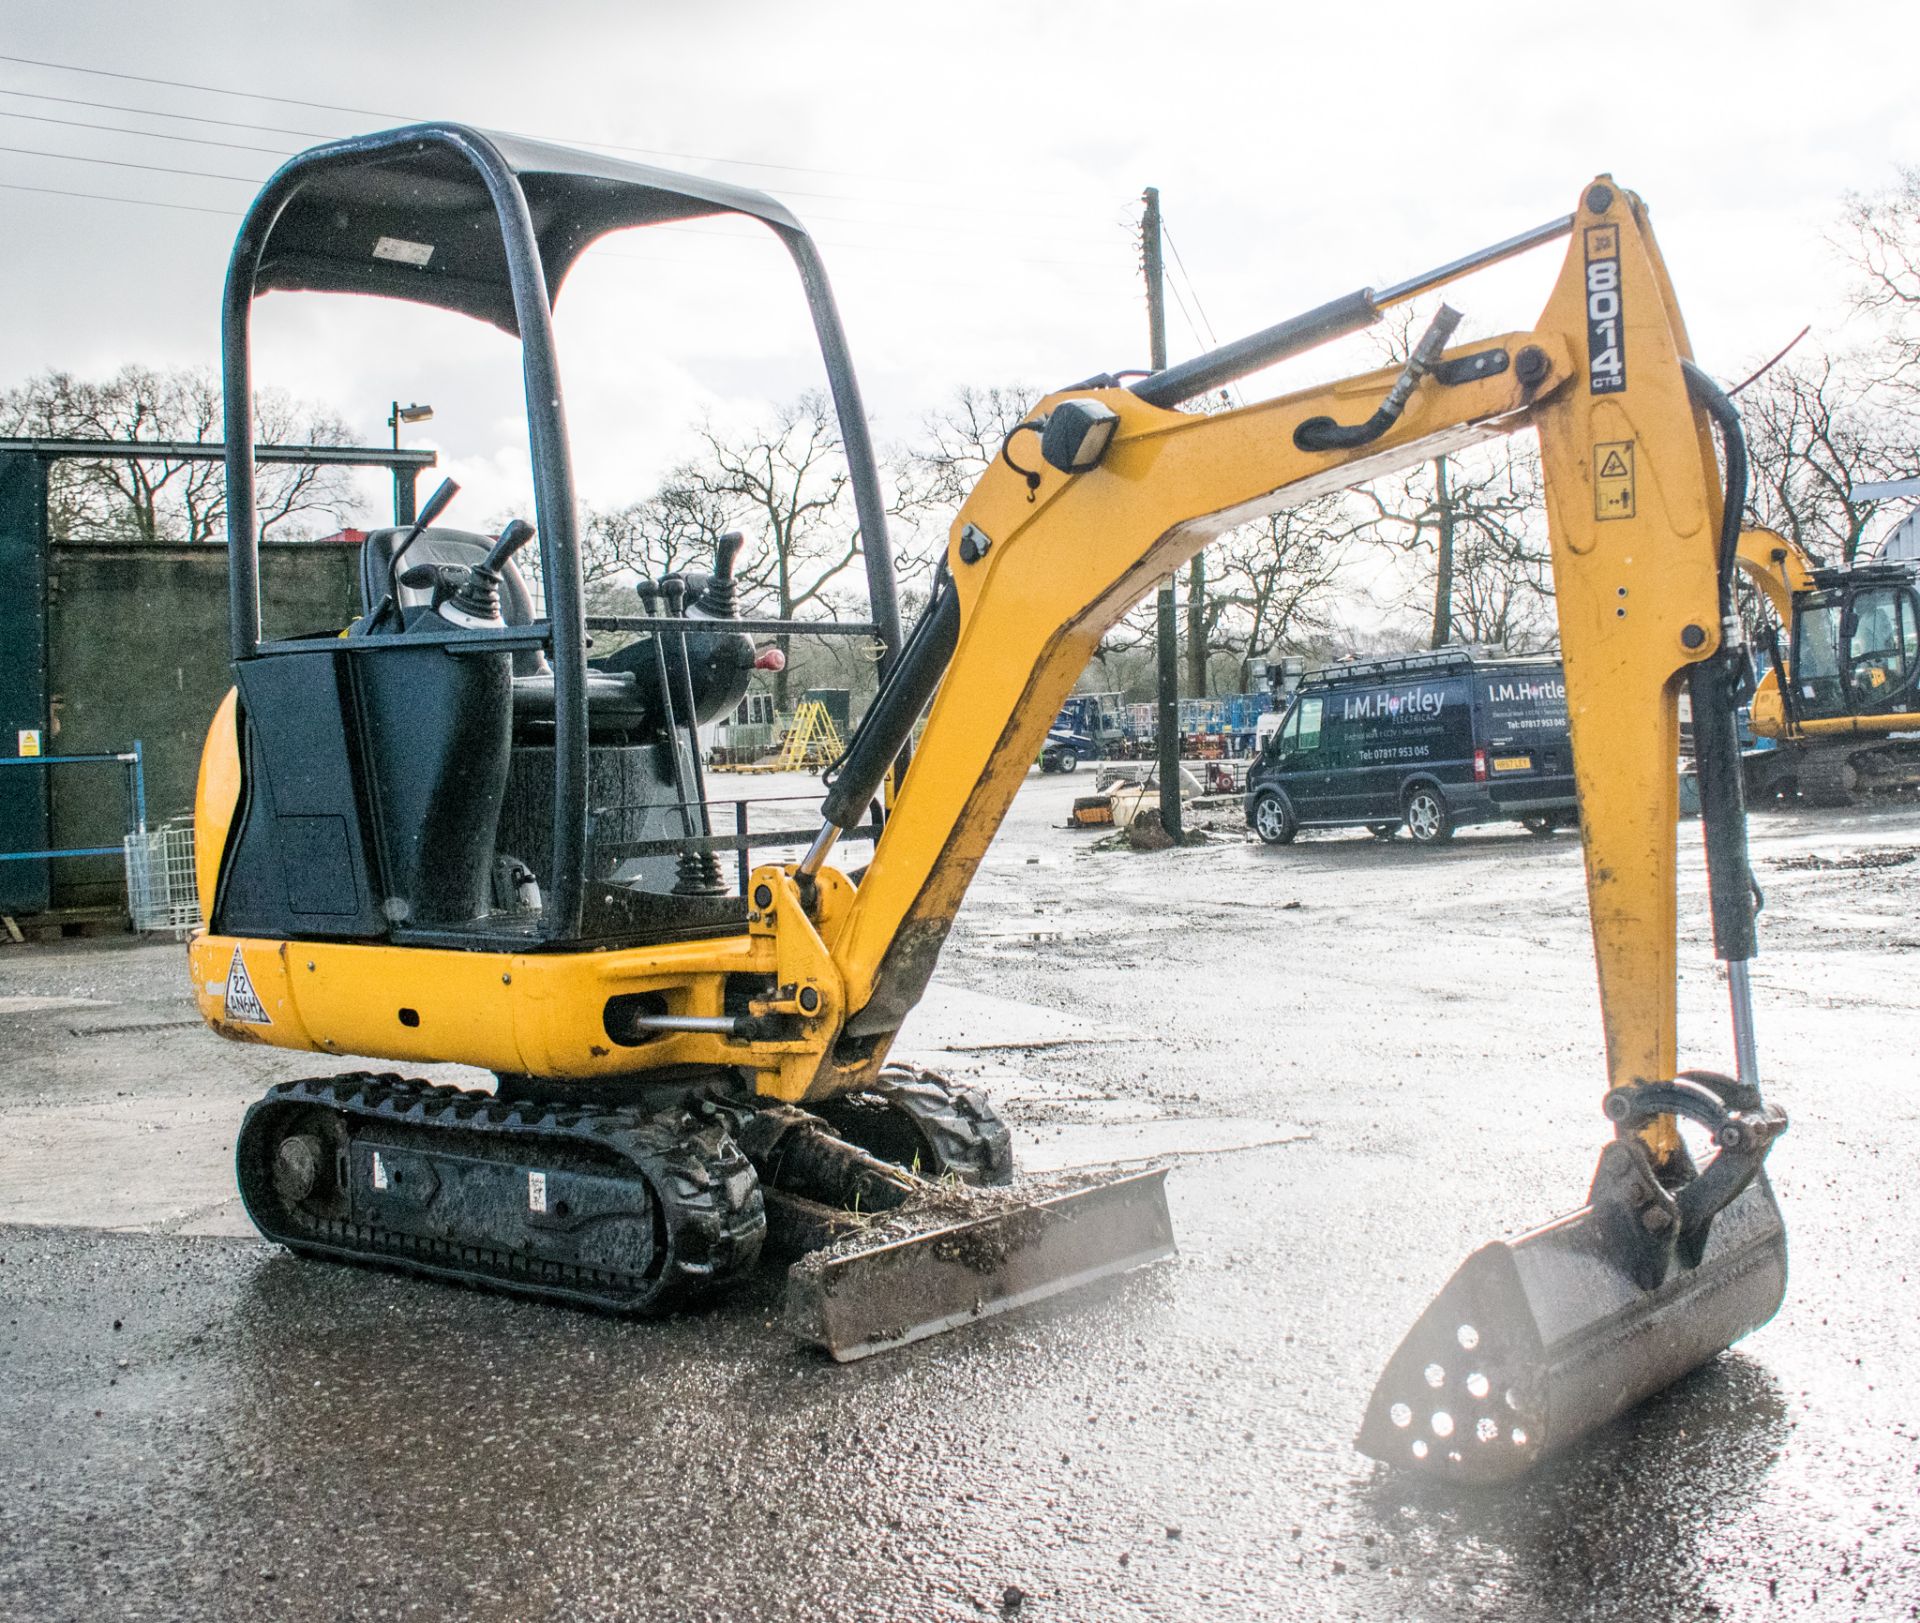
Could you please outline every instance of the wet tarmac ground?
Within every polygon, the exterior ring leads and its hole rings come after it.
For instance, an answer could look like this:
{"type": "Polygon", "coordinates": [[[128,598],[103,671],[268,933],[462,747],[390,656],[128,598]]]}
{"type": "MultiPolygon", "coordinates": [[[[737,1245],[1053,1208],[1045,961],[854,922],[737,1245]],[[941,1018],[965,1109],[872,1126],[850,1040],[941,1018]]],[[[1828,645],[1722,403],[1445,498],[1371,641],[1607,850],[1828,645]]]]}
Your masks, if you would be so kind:
{"type": "MultiPolygon", "coordinates": [[[[779,1327],[773,1272],[710,1313],[634,1325],[293,1258],[246,1236],[224,1161],[243,1104],[271,1080],[321,1068],[305,1057],[222,1045],[190,1024],[178,948],[85,943],[0,956],[0,1616],[228,1617],[1877,1619],[1920,1616],[1920,1099],[1914,1087],[1920,956],[1920,813],[1756,813],[1755,868],[1769,895],[1755,980],[1764,1075],[1794,1123],[1771,1162],[1793,1252],[1786,1307],[1738,1348],[1513,1489],[1465,1494],[1393,1477],[1350,1446],[1371,1382],[1403,1331],[1470,1248],[1580,1203],[1603,1134],[1599,1029],[1576,840],[1475,829],[1438,852],[1341,835],[1133,856],[1057,827],[1086,777],[1030,781],[941,961],[946,989],[903,1047],[990,1088],[1032,1167],[1166,1155],[1180,1257],[1106,1289],[845,1367],[800,1350],[779,1327]]],[[[1724,991],[1708,951],[1692,828],[1683,829],[1682,1062],[1728,1068],[1724,991]]]]}

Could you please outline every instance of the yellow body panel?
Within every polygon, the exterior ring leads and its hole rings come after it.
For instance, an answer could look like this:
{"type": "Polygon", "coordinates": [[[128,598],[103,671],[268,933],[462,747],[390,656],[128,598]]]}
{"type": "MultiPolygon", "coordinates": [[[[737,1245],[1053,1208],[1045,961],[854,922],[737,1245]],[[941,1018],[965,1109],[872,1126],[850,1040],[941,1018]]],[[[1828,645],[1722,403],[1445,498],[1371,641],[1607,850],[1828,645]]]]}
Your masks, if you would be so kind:
{"type": "Polygon", "coordinates": [[[202,918],[212,919],[217,883],[242,788],[242,772],[237,729],[238,691],[231,688],[218,706],[203,747],[196,786],[195,843],[196,888],[202,918]]]}
{"type": "MultiPolygon", "coordinates": [[[[510,954],[362,945],[197,940],[193,965],[203,1013],[228,1034],[289,1046],[589,1080],[688,1064],[738,1067],[770,1098],[817,1098],[866,1083],[928,979],[963,893],[1057,712],[1104,630],[1223,529],[1491,436],[1533,426],[1540,436],[1611,1083],[1672,1077],[1675,1067],[1676,694],[1684,670],[1719,644],[1716,545],[1722,492],[1706,418],[1691,405],[1679,363],[1689,351],[1672,292],[1636,199],[1604,182],[1584,192],[1564,270],[1536,330],[1463,345],[1456,355],[1506,349],[1505,370],[1451,387],[1423,381],[1393,429],[1359,451],[1300,451],[1293,430],[1308,416],[1366,419],[1395,377],[1382,371],[1206,417],[1159,409],[1123,389],[1088,391],[1118,414],[1119,426],[1099,467],[1068,477],[1041,463],[1038,487],[996,461],[955,520],[948,554],[961,608],[957,647],[862,883],[826,869],[812,916],[785,870],[759,869],[747,934],[629,950],[510,954]],[[799,986],[813,987],[818,1011],[782,1043],[682,1033],[623,1048],[606,1036],[605,999],[625,991],[662,991],[672,1013],[719,1014],[727,973],[774,975],[783,1014],[799,986]],[[225,979],[237,951],[268,1022],[234,1025],[225,979]],[[1592,319],[1609,311],[1620,381],[1604,378],[1592,319]],[[1596,243],[1613,279],[1593,303],[1596,243]],[[989,543],[972,564],[959,549],[967,530],[989,543]]],[[[215,772],[201,813],[205,845],[223,845],[233,806],[215,772]]]]}
{"type": "MultiPolygon", "coordinates": [[[[595,953],[500,953],[338,942],[279,942],[200,933],[189,946],[194,993],[204,1020],[223,1036],[273,1046],[418,1063],[463,1063],[501,1072],[590,1080],[679,1065],[719,1065],[757,1071],[758,1091],[771,1098],[798,1099],[815,1071],[820,1029],[838,1021],[843,1001],[839,975],[813,928],[776,933],[774,919],[795,903],[790,878],[779,868],[763,868],[752,877],[776,890],[776,908],[753,919],[747,935],[595,953]],[[605,1004],[618,995],[661,992],[670,1015],[721,1015],[727,973],[772,973],[783,987],[814,987],[821,995],[816,1014],[799,1018],[802,1034],[791,1042],[748,1044],[710,1033],[676,1033],[622,1046],[606,1031],[605,1004]],[[228,985],[237,956],[266,1021],[234,1017],[228,985]]],[[[851,887],[841,874],[822,875],[823,916],[843,918],[851,887]]]]}

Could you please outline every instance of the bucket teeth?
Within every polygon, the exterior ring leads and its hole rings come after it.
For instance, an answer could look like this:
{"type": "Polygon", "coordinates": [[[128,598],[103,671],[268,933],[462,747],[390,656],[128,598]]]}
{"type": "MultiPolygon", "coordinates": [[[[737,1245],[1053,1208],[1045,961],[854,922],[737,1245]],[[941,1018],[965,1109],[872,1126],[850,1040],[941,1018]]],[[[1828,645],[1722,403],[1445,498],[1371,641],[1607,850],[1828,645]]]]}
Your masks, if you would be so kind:
{"type": "Polygon", "coordinates": [[[1076,1289],[1175,1254],[1162,1168],[1094,1181],[1055,1193],[1026,1197],[1011,1189],[939,1188],[931,1199],[893,1212],[872,1234],[856,1236],[802,1259],[790,1269],[786,1320],[791,1331],[845,1363],[1076,1289]]]}
{"type": "Polygon", "coordinates": [[[1762,1174],[1717,1215],[1697,1266],[1676,1268],[1654,1289],[1636,1282],[1634,1260],[1620,1255],[1616,1230],[1590,1206],[1514,1240],[1487,1245],[1468,1258],[1404,1339],[1375,1388],[1356,1442],[1362,1451],[1389,1464],[1479,1485],[1508,1481],[1692,1371],[1771,1318],[1783,1299],[1786,1274],[1785,1230],[1769,1184],[1762,1174]]]}

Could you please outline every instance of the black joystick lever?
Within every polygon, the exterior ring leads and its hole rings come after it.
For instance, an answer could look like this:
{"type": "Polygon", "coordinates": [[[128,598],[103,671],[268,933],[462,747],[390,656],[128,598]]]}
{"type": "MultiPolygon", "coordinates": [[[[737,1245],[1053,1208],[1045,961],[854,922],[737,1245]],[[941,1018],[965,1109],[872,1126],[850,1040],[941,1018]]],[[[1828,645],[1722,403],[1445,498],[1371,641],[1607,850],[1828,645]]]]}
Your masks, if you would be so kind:
{"type": "Polygon", "coordinates": [[[393,578],[398,579],[400,561],[422,532],[431,526],[451,503],[460,490],[458,483],[448,477],[439,485],[409,527],[403,540],[392,549],[389,560],[389,569],[393,578]]]}
{"type": "Polygon", "coordinates": [[[499,588],[502,570],[511,556],[532,539],[535,533],[533,526],[523,519],[516,518],[509,521],[484,559],[468,569],[441,609],[444,617],[457,622],[495,624],[500,623],[499,588]]]}
{"type": "Polygon", "coordinates": [[[717,540],[714,570],[693,606],[703,616],[716,619],[737,619],[736,583],[734,577],[734,567],[745,540],[741,531],[730,531],[721,535],[717,540]]]}

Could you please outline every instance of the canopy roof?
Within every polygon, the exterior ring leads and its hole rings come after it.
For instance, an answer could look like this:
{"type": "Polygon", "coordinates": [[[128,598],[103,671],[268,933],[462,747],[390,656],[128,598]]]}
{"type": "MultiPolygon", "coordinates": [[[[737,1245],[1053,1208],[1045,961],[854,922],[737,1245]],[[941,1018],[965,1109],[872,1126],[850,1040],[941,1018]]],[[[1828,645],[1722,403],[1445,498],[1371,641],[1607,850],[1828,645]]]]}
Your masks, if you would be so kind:
{"type": "Polygon", "coordinates": [[[276,289],[359,292],[435,305],[477,317],[514,334],[517,330],[501,224],[473,150],[490,148],[524,193],[551,301],[575,260],[602,234],[623,228],[730,213],[759,218],[783,234],[805,235],[785,206],[756,190],[510,135],[436,122],[320,145],[292,159],[267,183],[261,202],[285,195],[285,204],[266,226],[254,292],[276,289]]]}

